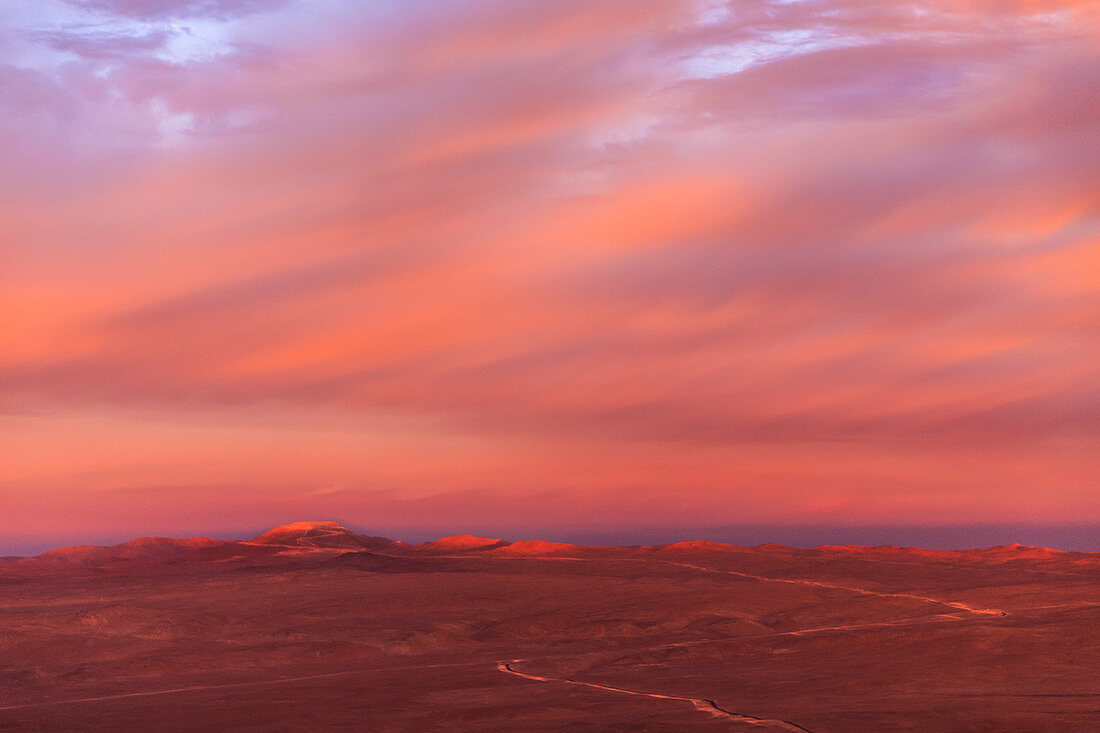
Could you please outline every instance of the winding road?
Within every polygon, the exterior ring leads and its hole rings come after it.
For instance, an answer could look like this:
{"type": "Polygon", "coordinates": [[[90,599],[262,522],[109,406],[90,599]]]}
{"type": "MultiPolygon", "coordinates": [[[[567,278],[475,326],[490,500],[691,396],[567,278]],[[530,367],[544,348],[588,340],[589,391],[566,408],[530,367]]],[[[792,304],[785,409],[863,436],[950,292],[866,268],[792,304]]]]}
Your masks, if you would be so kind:
{"type": "Polygon", "coordinates": [[[764,726],[802,733],[813,733],[807,729],[791,722],[775,719],[766,719],[735,713],[719,706],[712,700],[705,698],[695,698],[647,692],[597,683],[584,682],[570,678],[549,677],[525,673],[515,669],[513,665],[525,660],[518,659],[508,662],[498,662],[497,669],[508,674],[526,679],[543,682],[557,682],[598,689],[618,693],[667,700],[690,702],[697,710],[738,723],[742,723],[757,726],[764,726]]]}
{"type": "MultiPolygon", "coordinates": [[[[513,666],[526,660],[516,659],[498,662],[497,669],[501,672],[533,681],[570,684],[617,693],[667,700],[690,702],[697,710],[741,724],[770,727],[774,729],[812,733],[809,729],[789,721],[756,717],[734,712],[721,707],[711,699],[670,695],[577,680],[572,678],[544,676],[520,671],[513,666]]],[[[774,578],[735,571],[711,568],[689,563],[667,560],[655,560],[660,563],[710,573],[726,574],[766,582],[786,583],[841,590],[868,596],[911,599],[947,607],[981,617],[1008,616],[1004,610],[992,608],[979,608],[964,603],[905,593],[891,593],[802,579],[774,578]]],[[[960,614],[939,614],[935,616],[899,619],[891,621],[809,628],[775,633],[768,636],[800,636],[805,634],[903,626],[934,622],[957,621],[963,618],[960,614]]],[[[673,643],[656,646],[649,649],[671,648],[713,644],[741,638],[735,637],[729,639],[712,639],[673,643]]],[[[559,557],[542,559],[588,561],[590,558],[559,557]]],[[[629,561],[645,561],[641,558],[623,558],[629,561]]]]}
{"type": "Polygon", "coordinates": [[[681,562],[661,560],[657,562],[684,567],[705,572],[727,574],[761,581],[802,585],[847,591],[862,595],[889,598],[899,598],[915,600],[945,606],[976,615],[995,616],[1007,616],[1006,612],[1000,609],[990,608],[978,608],[956,601],[947,601],[930,597],[904,593],[886,593],[860,588],[826,583],[802,579],[796,579],[774,578],[728,570],[717,569],[681,562]]]}

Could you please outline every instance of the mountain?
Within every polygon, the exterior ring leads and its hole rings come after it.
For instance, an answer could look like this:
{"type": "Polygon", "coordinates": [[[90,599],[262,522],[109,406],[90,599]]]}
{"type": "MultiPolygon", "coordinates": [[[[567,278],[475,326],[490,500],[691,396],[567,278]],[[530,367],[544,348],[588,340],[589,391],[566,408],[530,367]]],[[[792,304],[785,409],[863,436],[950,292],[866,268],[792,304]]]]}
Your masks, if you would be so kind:
{"type": "Polygon", "coordinates": [[[466,534],[447,537],[413,546],[414,550],[440,553],[451,552],[462,552],[490,550],[511,545],[508,541],[501,539],[487,538],[466,534]]]}
{"type": "Polygon", "coordinates": [[[165,560],[185,555],[196,551],[209,549],[232,543],[205,537],[180,539],[161,537],[142,537],[118,545],[110,546],[86,545],[55,549],[42,554],[35,559],[41,562],[62,565],[98,565],[119,561],[165,560]]]}
{"type": "Polygon", "coordinates": [[[413,545],[383,537],[360,534],[333,521],[308,521],[285,524],[246,541],[191,538],[142,537],[114,546],[85,545],[55,549],[31,558],[0,558],[0,569],[15,572],[37,568],[48,573],[67,572],[74,569],[125,568],[149,565],[220,563],[231,561],[294,563],[319,550],[374,553],[411,558],[481,554],[486,557],[633,558],[721,559],[740,563],[744,569],[759,572],[785,567],[791,572],[828,566],[839,567],[852,562],[880,564],[915,562],[1012,566],[1024,562],[1100,568],[1100,553],[1076,553],[1014,544],[981,549],[937,551],[891,546],[868,547],[823,545],[812,549],[798,549],[775,544],[747,547],[707,541],[689,541],[663,545],[622,547],[578,545],[538,540],[513,541],[462,534],[413,545]]]}
{"type": "Polygon", "coordinates": [[[495,552],[500,554],[529,556],[534,555],[556,555],[576,552],[584,548],[578,545],[538,540],[521,540],[498,548],[495,552]]]}
{"type": "Polygon", "coordinates": [[[282,525],[248,541],[253,544],[319,549],[373,550],[386,548],[397,543],[387,538],[369,536],[356,533],[332,521],[307,521],[282,525]]]}

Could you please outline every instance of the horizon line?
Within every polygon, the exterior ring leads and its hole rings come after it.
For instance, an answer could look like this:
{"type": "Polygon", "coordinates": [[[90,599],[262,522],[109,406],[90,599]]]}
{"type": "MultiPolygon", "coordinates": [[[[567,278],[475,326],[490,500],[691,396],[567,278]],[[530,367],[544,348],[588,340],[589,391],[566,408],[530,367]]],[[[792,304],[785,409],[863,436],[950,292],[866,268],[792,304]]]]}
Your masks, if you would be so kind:
{"type": "MultiPolygon", "coordinates": [[[[1039,523],[986,523],[943,525],[900,524],[796,524],[756,523],[737,525],[650,526],[625,529],[559,528],[541,528],[511,529],[489,525],[461,528],[451,526],[391,527],[330,519],[309,521],[333,521],[357,533],[417,544],[462,534],[505,539],[509,541],[538,540],[583,545],[601,545],[621,547],[663,545],[679,542],[705,541],[744,547],[776,544],[795,549],[813,549],[825,546],[890,547],[946,551],[963,551],[1013,545],[1040,547],[1067,552],[1100,552],[1100,523],[1049,524],[1039,523]]],[[[85,545],[113,546],[143,537],[163,537],[176,539],[206,537],[220,540],[241,541],[257,536],[276,527],[303,520],[262,527],[204,531],[198,528],[131,533],[107,532],[99,534],[61,535],[0,539],[0,557],[32,557],[55,549],[85,545]]]]}

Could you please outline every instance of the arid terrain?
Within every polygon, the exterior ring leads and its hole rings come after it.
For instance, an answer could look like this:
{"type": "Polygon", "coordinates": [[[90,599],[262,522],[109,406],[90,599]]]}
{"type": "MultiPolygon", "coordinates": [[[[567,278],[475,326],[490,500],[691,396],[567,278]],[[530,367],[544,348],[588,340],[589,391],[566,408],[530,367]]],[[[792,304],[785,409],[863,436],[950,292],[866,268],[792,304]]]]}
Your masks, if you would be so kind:
{"type": "Polygon", "coordinates": [[[249,541],[145,538],[112,547],[68,548],[0,563],[0,730],[686,731],[809,731],[813,733],[1100,731],[1100,553],[1071,553],[1016,545],[965,551],[931,551],[893,547],[742,547],[702,542],[643,547],[596,547],[458,536],[416,546],[357,534],[331,522],[304,522],[281,527],[249,541]]]}

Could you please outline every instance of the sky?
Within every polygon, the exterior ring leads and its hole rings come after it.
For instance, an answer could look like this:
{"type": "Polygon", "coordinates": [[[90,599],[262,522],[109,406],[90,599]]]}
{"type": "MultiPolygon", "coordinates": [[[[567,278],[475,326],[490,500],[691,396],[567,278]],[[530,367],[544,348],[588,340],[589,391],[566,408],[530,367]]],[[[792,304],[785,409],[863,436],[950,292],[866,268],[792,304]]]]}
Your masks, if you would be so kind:
{"type": "Polygon", "coordinates": [[[556,0],[4,0],[0,31],[0,553],[137,535],[236,534],[297,520],[329,519],[390,536],[493,530],[549,539],[724,527],[881,527],[927,527],[1100,525],[1100,3],[1093,0],[556,0]]]}

